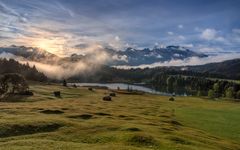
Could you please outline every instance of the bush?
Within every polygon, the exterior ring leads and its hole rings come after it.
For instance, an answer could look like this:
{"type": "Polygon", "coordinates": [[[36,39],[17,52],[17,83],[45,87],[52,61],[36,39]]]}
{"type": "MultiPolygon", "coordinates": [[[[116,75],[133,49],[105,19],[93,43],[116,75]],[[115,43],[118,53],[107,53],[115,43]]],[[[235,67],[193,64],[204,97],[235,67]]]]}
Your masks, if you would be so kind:
{"type": "Polygon", "coordinates": [[[67,82],[64,78],[63,82],[63,86],[67,87],[67,82]]]}
{"type": "Polygon", "coordinates": [[[234,91],[233,87],[229,87],[226,91],[226,97],[229,98],[234,98],[234,91]]]}
{"type": "Polygon", "coordinates": [[[211,88],[208,92],[208,97],[213,98],[215,98],[215,94],[213,90],[211,88]]]}
{"type": "Polygon", "coordinates": [[[35,94],[31,91],[27,91],[19,93],[20,95],[33,96],[35,94]]]}
{"type": "Polygon", "coordinates": [[[176,100],[172,97],[168,99],[170,100],[168,101],[174,101],[176,100]]]}
{"type": "Polygon", "coordinates": [[[53,93],[55,97],[61,97],[61,92],[59,91],[54,91],[53,93]]]}
{"type": "Polygon", "coordinates": [[[158,144],[158,143],[152,136],[146,135],[139,134],[132,136],[129,140],[128,138],[128,142],[134,145],[145,146],[157,146],[158,144]]]}
{"type": "Polygon", "coordinates": [[[110,96],[106,96],[102,98],[104,99],[102,100],[107,101],[111,101],[112,100],[110,96]]]}
{"type": "Polygon", "coordinates": [[[206,96],[206,92],[202,91],[198,91],[197,94],[197,96],[200,96],[198,97],[202,96],[206,96]]]}
{"type": "Polygon", "coordinates": [[[5,74],[5,75],[1,77],[0,82],[0,94],[4,94],[9,93],[13,94],[17,93],[21,94],[19,93],[26,93],[24,92],[28,91],[29,87],[25,79],[22,75],[15,73],[11,73],[9,74],[5,74]]]}
{"type": "Polygon", "coordinates": [[[236,98],[239,99],[240,99],[240,90],[239,90],[236,95],[236,98]]]}
{"type": "Polygon", "coordinates": [[[116,93],[110,93],[109,96],[114,97],[116,96],[116,93]]]}

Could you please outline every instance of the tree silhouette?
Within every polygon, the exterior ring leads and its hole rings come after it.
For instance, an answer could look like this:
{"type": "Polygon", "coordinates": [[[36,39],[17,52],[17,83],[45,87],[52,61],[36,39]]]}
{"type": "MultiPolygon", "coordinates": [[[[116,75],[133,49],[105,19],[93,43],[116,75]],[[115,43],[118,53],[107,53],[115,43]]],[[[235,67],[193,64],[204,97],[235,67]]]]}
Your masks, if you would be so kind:
{"type": "Polygon", "coordinates": [[[26,92],[29,88],[29,87],[25,79],[22,75],[15,73],[8,73],[10,74],[5,74],[5,75],[1,77],[0,82],[0,87],[1,95],[8,93],[14,94],[17,93],[21,93],[26,92]]]}
{"type": "Polygon", "coordinates": [[[64,78],[63,82],[63,86],[67,87],[67,82],[64,78]]]}

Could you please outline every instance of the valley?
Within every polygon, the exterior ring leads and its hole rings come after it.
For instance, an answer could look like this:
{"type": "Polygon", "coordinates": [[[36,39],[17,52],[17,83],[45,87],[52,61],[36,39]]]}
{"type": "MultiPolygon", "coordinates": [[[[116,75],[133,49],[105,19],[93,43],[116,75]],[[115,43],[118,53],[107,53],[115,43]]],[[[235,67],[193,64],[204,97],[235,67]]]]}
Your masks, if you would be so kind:
{"type": "Polygon", "coordinates": [[[55,84],[48,85],[35,82],[30,84],[30,89],[34,92],[34,96],[28,97],[24,97],[18,96],[14,97],[12,102],[1,102],[0,109],[1,124],[0,137],[0,149],[55,149],[135,149],[162,149],[171,150],[179,149],[192,150],[200,148],[203,149],[217,149],[215,150],[226,149],[233,150],[240,149],[239,140],[240,130],[238,117],[240,104],[226,99],[213,100],[203,97],[183,97],[179,96],[175,97],[175,101],[169,101],[169,97],[149,94],[139,95],[132,95],[118,94],[109,101],[103,101],[101,98],[111,92],[109,90],[99,89],[88,90],[88,88],[80,87],[76,88],[72,87],[65,87],[55,84]],[[52,91],[61,91],[61,98],[54,97],[52,91]]]}

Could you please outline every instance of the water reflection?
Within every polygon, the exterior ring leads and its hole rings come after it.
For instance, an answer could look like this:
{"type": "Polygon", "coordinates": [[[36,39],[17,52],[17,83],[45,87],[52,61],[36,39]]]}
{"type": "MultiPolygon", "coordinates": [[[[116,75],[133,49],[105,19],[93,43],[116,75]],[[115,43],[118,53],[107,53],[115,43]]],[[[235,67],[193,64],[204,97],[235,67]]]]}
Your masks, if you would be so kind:
{"type": "Polygon", "coordinates": [[[165,87],[158,87],[150,85],[145,85],[145,86],[141,84],[142,85],[137,85],[122,83],[69,83],[73,85],[74,84],[78,86],[91,86],[108,87],[106,88],[117,90],[117,89],[130,90],[137,91],[141,91],[154,94],[164,95],[168,96],[175,95],[182,95],[180,96],[192,95],[192,93],[186,91],[186,89],[182,88],[177,88],[171,87],[173,88],[165,87]]]}

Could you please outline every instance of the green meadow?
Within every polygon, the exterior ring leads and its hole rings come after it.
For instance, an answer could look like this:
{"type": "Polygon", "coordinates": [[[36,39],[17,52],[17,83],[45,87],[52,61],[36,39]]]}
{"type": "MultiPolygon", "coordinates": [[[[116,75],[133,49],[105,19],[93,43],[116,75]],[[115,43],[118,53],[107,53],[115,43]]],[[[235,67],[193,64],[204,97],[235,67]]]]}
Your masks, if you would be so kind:
{"type": "Polygon", "coordinates": [[[193,97],[175,97],[175,101],[169,101],[169,97],[149,94],[138,95],[138,94],[117,94],[116,97],[112,97],[112,101],[103,101],[102,98],[111,92],[105,89],[95,89],[91,92],[88,88],[80,87],[76,88],[70,87],[63,87],[59,85],[51,85],[36,83],[32,83],[30,89],[34,92],[34,96],[28,97],[14,96],[5,101],[0,102],[0,149],[9,150],[29,150],[38,149],[81,150],[103,150],[107,149],[112,150],[138,150],[142,149],[149,150],[153,149],[174,150],[240,150],[240,103],[224,99],[214,100],[205,98],[193,97]],[[53,95],[53,91],[61,91],[61,98],[58,98],[53,95]]]}

